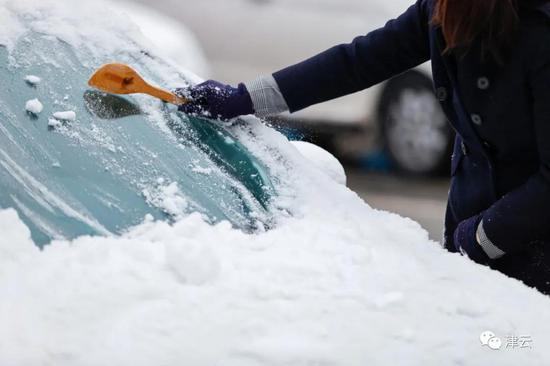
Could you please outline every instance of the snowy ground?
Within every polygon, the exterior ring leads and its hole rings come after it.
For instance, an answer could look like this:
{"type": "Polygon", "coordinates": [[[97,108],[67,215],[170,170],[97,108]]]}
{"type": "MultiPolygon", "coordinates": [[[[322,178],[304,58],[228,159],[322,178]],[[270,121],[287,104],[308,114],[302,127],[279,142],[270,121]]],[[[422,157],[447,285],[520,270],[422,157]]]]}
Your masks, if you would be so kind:
{"type": "MultiPolygon", "coordinates": [[[[275,228],[264,233],[245,234],[224,223],[211,227],[197,213],[183,218],[174,225],[147,220],[120,237],[82,237],[72,241],[55,241],[41,252],[30,239],[30,234],[13,209],[0,210],[0,365],[225,365],[442,365],[548,365],[550,361],[550,300],[518,282],[441,249],[416,222],[393,214],[374,210],[349,190],[308,162],[283,136],[250,117],[238,137],[271,169],[271,174],[279,179],[277,206],[282,209],[275,228]],[[504,341],[510,336],[529,336],[531,349],[491,349],[480,344],[479,335],[490,330],[504,341]]],[[[43,25],[51,25],[51,19],[64,19],[64,27],[56,33],[91,28],[89,18],[82,18],[68,1],[65,7],[51,5],[51,11],[44,12],[50,2],[42,1],[33,16],[47,18],[43,25]]],[[[3,13],[33,9],[33,1],[0,0],[3,13]]],[[[71,34],[75,43],[81,42],[77,33],[71,34]]],[[[94,14],[92,8],[86,7],[86,15],[94,14]]],[[[91,47],[100,47],[97,37],[91,47]]],[[[97,36],[108,37],[108,29],[97,36]]]]}

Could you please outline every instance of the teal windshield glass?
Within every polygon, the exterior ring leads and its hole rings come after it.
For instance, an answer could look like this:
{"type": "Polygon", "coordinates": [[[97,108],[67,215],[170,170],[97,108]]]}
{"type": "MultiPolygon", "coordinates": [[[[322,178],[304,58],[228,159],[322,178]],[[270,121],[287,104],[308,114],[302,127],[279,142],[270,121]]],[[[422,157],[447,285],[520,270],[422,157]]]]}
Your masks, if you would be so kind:
{"type": "MultiPolygon", "coordinates": [[[[10,51],[0,46],[0,166],[0,208],[14,207],[31,230],[34,241],[40,246],[56,238],[72,238],[82,235],[103,235],[118,234],[139,223],[148,215],[156,219],[176,219],[192,212],[199,212],[212,223],[227,219],[235,226],[248,231],[270,225],[269,206],[273,190],[267,169],[220,122],[186,116],[171,105],[149,100],[146,109],[137,102],[149,97],[114,96],[92,90],[86,84],[95,67],[83,65],[81,56],[67,44],[55,38],[28,32],[10,51]],[[44,109],[36,115],[25,110],[26,102],[38,98],[44,109]],[[29,75],[39,76],[41,81],[34,85],[24,80],[29,75]],[[56,112],[74,111],[76,117],[65,115],[56,112]]],[[[162,79],[151,69],[152,57],[144,51],[138,55],[117,55],[117,61],[126,62],[137,68],[147,79],[162,79]]]]}

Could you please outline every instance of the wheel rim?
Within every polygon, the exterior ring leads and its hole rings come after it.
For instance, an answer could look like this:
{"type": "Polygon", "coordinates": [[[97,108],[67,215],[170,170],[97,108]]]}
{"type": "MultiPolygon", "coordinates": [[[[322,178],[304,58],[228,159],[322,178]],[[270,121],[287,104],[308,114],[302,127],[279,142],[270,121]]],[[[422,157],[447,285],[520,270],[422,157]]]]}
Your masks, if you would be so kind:
{"type": "Polygon", "coordinates": [[[396,100],[390,104],[386,132],[387,144],[391,154],[399,165],[408,171],[421,173],[436,169],[448,147],[449,133],[445,116],[432,92],[427,90],[409,89],[404,89],[396,100]]]}

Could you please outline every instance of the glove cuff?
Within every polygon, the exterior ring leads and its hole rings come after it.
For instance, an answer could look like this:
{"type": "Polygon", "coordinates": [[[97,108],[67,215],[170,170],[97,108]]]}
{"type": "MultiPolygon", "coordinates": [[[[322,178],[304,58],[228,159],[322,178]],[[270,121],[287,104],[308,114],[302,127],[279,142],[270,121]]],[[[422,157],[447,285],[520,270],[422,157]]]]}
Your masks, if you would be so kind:
{"type": "Polygon", "coordinates": [[[472,260],[480,264],[489,264],[490,259],[476,239],[476,233],[483,217],[481,213],[460,223],[456,229],[454,235],[454,244],[458,251],[468,256],[472,260]]]}
{"type": "Polygon", "coordinates": [[[278,114],[289,111],[288,106],[273,76],[269,75],[270,76],[263,76],[245,83],[245,85],[251,96],[256,115],[261,118],[278,114]]]}

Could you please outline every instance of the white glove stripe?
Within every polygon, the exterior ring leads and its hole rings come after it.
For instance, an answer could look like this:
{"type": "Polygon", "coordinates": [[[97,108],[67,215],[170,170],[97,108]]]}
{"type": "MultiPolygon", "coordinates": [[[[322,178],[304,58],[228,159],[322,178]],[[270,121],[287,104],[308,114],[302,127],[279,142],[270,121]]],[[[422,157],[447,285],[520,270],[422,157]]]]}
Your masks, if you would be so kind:
{"type": "Polygon", "coordinates": [[[497,259],[507,254],[495,245],[493,243],[487,236],[483,227],[483,220],[478,226],[477,232],[477,236],[479,244],[483,249],[488,256],[492,259],[497,259]]]}
{"type": "Polygon", "coordinates": [[[249,82],[244,83],[251,97],[256,115],[259,117],[265,117],[274,115],[285,112],[289,110],[288,106],[273,76],[269,75],[270,76],[263,76],[249,82]]]}

